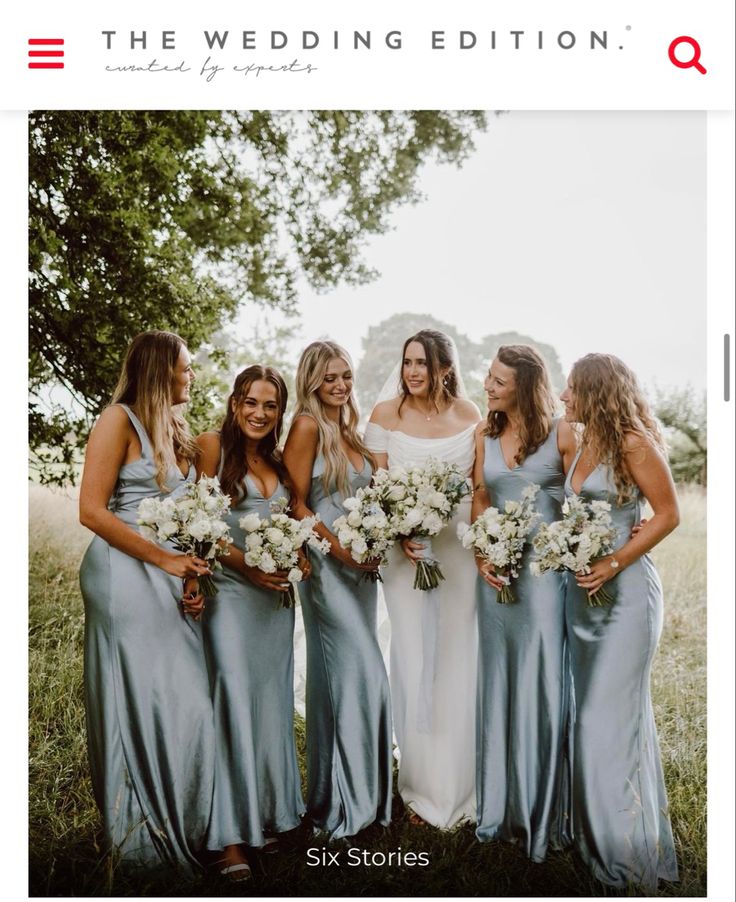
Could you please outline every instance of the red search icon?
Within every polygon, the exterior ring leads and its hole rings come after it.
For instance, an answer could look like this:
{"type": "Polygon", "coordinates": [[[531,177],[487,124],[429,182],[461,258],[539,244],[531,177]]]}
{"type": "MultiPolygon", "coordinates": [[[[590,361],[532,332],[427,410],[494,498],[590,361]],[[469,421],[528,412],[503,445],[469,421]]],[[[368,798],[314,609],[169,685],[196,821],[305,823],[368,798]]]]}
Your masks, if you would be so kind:
{"type": "Polygon", "coordinates": [[[669,46],[669,58],[673,65],[683,69],[694,67],[702,74],[706,74],[707,70],[700,62],[701,50],[699,43],[693,38],[689,36],[681,36],[673,39],[669,46]],[[682,44],[688,45],[693,49],[693,54],[691,59],[684,61],[677,58],[674,51],[682,44]]]}

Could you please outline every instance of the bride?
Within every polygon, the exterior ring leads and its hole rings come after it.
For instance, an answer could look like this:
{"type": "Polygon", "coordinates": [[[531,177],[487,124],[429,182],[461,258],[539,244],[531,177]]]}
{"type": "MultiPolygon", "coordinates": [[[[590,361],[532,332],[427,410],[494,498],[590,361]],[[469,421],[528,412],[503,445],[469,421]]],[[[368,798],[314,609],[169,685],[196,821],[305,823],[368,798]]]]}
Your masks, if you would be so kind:
{"type": "MultiPolygon", "coordinates": [[[[395,730],[400,756],[398,787],[412,823],[424,822],[447,829],[464,819],[475,820],[475,701],[477,674],[477,634],[473,563],[456,538],[456,522],[470,519],[470,497],[465,498],[452,521],[431,544],[447,579],[435,591],[414,590],[412,569],[423,554],[423,545],[406,539],[394,552],[384,573],[384,592],[391,623],[390,677],[395,730]]],[[[364,438],[379,467],[422,463],[430,457],[457,464],[463,473],[471,475],[474,458],[474,428],[481,418],[477,406],[465,397],[453,341],[442,332],[425,329],[405,341],[399,374],[389,384],[391,393],[374,407],[364,438]]]]}

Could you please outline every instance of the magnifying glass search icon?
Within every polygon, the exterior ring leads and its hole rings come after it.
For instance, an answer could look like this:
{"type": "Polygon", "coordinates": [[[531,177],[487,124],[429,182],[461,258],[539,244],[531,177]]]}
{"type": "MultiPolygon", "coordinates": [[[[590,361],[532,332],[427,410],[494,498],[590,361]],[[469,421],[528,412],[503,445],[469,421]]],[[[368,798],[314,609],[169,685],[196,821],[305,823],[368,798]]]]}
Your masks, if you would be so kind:
{"type": "Polygon", "coordinates": [[[681,36],[673,39],[669,46],[669,58],[672,64],[679,68],[685,69],[693,67],[702,74],[706,74],[707,70],[700,62],[701,50],[699,43],[693,38],[689,36],[681,36]],[[685,60],[680,60],[676,55],[677,48],[682,44],[689,45],[692,49],[692,58],[685,60]]]}

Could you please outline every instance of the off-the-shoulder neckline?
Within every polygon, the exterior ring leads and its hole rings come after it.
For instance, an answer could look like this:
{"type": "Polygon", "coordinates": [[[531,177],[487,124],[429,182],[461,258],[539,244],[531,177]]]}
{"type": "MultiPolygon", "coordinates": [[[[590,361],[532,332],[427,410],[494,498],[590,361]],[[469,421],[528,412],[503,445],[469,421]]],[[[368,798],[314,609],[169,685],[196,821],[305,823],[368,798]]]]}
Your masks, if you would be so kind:
{"type": "Polygon", "coordinates": [[[394,433],[401,435],[407,438],[419,441],[441,441],[461,436],[471,430],[475,430],[478,424],[472,424],[460,432],[446,436],[430,437],[414,436],[400,430],[392,429],[387,429],[379,424],[370,422],[366,425],[379,429],[384,432],[393,434],[394,433]]]}

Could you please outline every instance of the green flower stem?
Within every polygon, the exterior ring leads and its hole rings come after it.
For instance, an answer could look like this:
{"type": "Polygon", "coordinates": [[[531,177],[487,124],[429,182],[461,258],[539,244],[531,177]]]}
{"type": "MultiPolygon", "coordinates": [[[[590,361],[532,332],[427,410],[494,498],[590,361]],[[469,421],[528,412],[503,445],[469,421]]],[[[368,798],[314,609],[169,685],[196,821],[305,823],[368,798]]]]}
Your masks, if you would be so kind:
{"type": "Polygon", "coordinates": [[[418,560],[415,572],[414,588],[419,590],[426,591],[432,589],[436,589],[445,578],[437,562],[429,562],[422,560],[418,560]]]}
{"type": "Polygon", "coordinates": [[[198,577],[200,595],[201,594],[206,597],[213,597],[218,594],[218,589],[211,575],[203,575],[198,577]]]}
{"type": "Polygon", "coordinates": [[[496,599],[499,604],[515,604],[517,601],[512,591],[510,583],[497,590],[497,597],[496,599]]]}
{"type": "Polygon", "coordinates": [[[297,598],[295,586],[293,583],[289,583],[288,589],[277,592],[278,601],[277,608],[280,609],[290,609],[296,606],[297,602],[297,598]]]}
{"type": "Polygon", "coordinates": [[[611,605],[613,602],[613,598],[602,586],[594,593],[587,592],[587,604],[591,607],[602,607],[611,605]]]}

